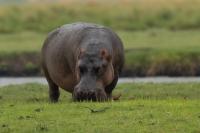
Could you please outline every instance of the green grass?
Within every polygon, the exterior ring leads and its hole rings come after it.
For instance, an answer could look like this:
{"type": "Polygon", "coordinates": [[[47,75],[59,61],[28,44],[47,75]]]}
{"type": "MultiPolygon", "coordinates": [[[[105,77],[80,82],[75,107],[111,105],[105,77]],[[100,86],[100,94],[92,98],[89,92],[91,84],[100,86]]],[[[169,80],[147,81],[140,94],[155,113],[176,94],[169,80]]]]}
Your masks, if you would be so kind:
{"type": "Polygon", "coordinates": [[[36,132],[55,132],[59,133],[66,132],[84,133],[86,132],[91,133],[95,132],[100,133],[104,132],[119,133],[123,132],[128,133],[136,132],[141,133],[148,132],[158,133],[162,132],[173,133],[196,133],[200,132],[199,128],[200,124],[200,114],[199,110],[200,106],[200,89],[199,91],[200,84],[195,83],[173,84],[147,84],[119,84],[115,92],[116,93],[122,93],[121,101],[101,103],[86,102],[78,103],[72,102],[71,95],[63,91],[61,93],[61,97],[59,103],[55,104],[48,103],[47,86],[33,84],[8,86],[0,88],[0,128],[2,133],[9,133],[13,132],[17,133],[36,132]],[[110,107],[104,112],[92,113],[85,107],[89,107],[95,109],[99,109],[105,107],[110,107]]]}
{"type": "Polygon", "coordinates": [[[183,52],[192,52],[196,51],[199,52],[200,50],[200,46],[199,44],[200,40],[199,36],[200,32],[200,30],[175,31],[156,29],[151,29],[153,30],[141,31],[134,32],[120,31],[118,33],[119,35],[122,39],[125,45],[125,48],[128,49],[142,49],[151,50],[162,51],[183,52]]]}
{"type": "MultiPolygon", "coordinates": [[[[199,44],[200,40],[199,36],[200,32],[199,30],[181,31],[175,31],[154,29],[150,30],[144,31],[131,31],[133,32],[127,31],[116,31],[122,40],[126,49],[129,51],[133,50],[133,52],[135,51],[139,51],[143,52],[144,51],[165,52],[182,52],[186,53],[191,52],[200,52],[200,46],[199,44]]],[[[46,33],[26,32],[21,32],[23,33],[1,34],[0,35],[0,52],[12,53],[21,52],[36,52],[40,51],[43,43],[47,35],[46,33]]]]}
{"type": "Polygon", "coordinates": [[[30,32],[24,32],[22,33],[4,34],[0,34],[0,52],[3,53],[10,53],[8,54],[14,53],[31,52],[37,52],[41,50],[41,47],[46,36],[46,34],[30,32]]]}

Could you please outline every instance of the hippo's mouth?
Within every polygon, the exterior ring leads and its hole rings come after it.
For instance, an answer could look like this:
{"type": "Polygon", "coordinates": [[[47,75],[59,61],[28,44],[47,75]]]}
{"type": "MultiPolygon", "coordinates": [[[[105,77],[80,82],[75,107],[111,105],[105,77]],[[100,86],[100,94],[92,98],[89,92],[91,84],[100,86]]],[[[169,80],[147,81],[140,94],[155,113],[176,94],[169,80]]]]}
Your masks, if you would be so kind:
{"type": "Polygon", "coordinates": [[[72,95],[73,95],[73,100],[76,101],[96,101],[101,102],[110,100],[109,99],[109,98],[105,92],[104,90],[100,89],[95,89],[95,91],[82,91],[78,90],[80,91],[74,90],[74,91],[72,95]]]}

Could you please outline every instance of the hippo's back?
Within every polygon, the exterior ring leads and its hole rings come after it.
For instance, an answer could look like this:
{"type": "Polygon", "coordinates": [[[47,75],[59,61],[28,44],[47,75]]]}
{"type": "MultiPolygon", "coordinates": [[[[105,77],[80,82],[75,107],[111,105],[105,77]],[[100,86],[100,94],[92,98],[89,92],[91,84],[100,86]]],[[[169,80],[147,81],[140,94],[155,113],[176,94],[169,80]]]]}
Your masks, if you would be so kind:
{"type": "Polygon", "coordinates": [[[103,26],[90,23],[86,23],[76,22],[78,23],[66,24],[56,29],[48,34],[47,38],[44,43],[42,50],[42,54],[45,56],[48,52],[48,55],[52,53],[57,53],[56,56],[59,52],[60,54],[65,51],[64,47],[68,49],[68,53],[70,52],[74,53],[74,49],[75,50],[79,47],[80,43],[79,43],[81,38],[84,36],[83,31],[88,29],[99,28],[99,29],[104,28],[103,26]],[[51,51],[53,52],[50,52],[51,51]]]}

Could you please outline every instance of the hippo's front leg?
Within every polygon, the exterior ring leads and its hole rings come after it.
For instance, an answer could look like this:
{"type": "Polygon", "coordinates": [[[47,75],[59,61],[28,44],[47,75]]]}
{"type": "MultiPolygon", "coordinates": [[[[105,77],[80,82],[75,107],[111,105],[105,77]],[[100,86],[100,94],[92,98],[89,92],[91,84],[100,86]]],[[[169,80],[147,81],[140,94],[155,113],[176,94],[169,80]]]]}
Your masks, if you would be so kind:
{"type": "Polygon", "coordinates": [[[118,74],[115,74],[113,81],[107,86],[105,87],[105,91],[109,100],[110,99],[112,98],[112,90],[116,87],[118,80],[118,74]]]}

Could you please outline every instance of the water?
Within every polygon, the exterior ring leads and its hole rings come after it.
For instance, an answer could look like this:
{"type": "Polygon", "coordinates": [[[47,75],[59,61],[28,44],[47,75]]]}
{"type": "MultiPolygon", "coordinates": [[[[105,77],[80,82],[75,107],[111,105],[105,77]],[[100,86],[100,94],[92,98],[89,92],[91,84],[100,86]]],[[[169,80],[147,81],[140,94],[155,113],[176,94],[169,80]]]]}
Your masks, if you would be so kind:
{"type": "MultiPolygon", "coordinates": [[[[122,83],[186,83],[195,82],[200,83],[200,77],[146,77],[144,78],[120,78],[118,82],[119,84],[122,83]]],[[[43,77],[0,77],[0,86],[12,85],[19,84],[32,83],[47,84],[47,82],[45,78],[43,77]]]]}

